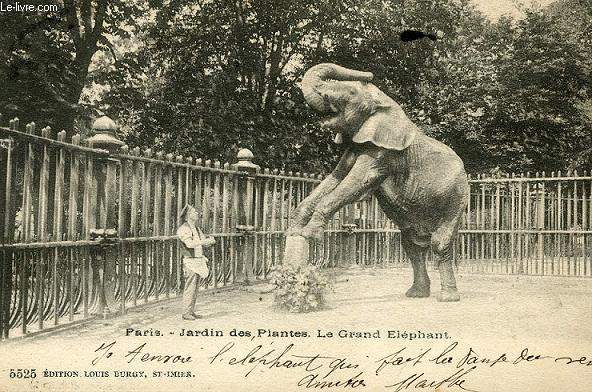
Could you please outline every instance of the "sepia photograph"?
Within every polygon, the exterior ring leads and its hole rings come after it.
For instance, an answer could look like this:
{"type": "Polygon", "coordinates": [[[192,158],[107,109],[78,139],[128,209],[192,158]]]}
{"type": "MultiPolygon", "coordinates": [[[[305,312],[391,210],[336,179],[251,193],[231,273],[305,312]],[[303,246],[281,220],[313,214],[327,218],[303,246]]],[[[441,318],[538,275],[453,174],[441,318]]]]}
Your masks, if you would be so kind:
{"type": "Polygon", "coordinates": [[[0,0],[0,391],[37,392],[333,391],[404,392],[592,392],[592,0],[0,0]]]}

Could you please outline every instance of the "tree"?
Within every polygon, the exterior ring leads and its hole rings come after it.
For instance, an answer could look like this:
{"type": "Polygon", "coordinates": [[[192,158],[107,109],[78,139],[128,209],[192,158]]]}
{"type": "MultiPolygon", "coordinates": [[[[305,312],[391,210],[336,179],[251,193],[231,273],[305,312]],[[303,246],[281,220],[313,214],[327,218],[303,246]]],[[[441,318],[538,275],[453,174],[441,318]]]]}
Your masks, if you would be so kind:
{"type": "Polygon", "coordinates": [[[491,25],[467,2],[411,0],[404,3],[392,1],[386,2],[368,2],[358,5],[353,5],[332,30],[326,48],[325,59],[358,69],[369,70],[375,73],[375,83],[404,107],[408,115],[430,135],[452,146],[463,159],[469,168],[482,168],[483,160],[486,156],[482,147],[482,130],[490,113],[489,108],[495,102],[488,92],[495,79],[495,70],[491,61],[500,47],[487,39],[491,25]],[[407,28],[437,35],[438,39],[434,41],[426,38],[404,43],[399,36],[407,28]]]}
{"type": "MultiPolygon", "coordinates": [[[[556,19],[558,24],[563,32],[564,36],[577,46],[581,55],[588,78],[592,77],[592,0],[558,0],[550,5],[546,12],[551,18],[556,19]]],[[[576,149],[576,155],[571,157],[570,169],[586,169],[592,167],[592,99],[588,90],[588,98],[580,104],[580,113],[583,125],[588,131],[583,133],[588,136],[581,139],[581,145],[589,147],[576,149]]]]}
{"type": "MultiPolygon", "coordinates": [[[[80,98],[87,81],[87,76],[94,54],[100,49],[113,50],[110,36],[125,37],[141,15],[144,5],[139,1],[91,0],[76,1],[64,0],[62,9],[56,12],[10,13],[6,12],[0,15],[0,25],[7,27],[0,49],[0,83],[4,88],[0,95],[0,110],[10,117],[17,116],[24,121],[35,121],[72,132],[75,119],[85,114],[85,108],[80,105],[80,98]]],[[[32,1],[35,6],[44,2],[32,1]]]]}
{"type": "MultiPolygon", "coordinates": [[[[123,45],[138,48],[119,55],[117,67],[108,56],[98,57],[91,78],[104,91],[94,97],[96,103],[122,124],[127,144],[211,159],[233,160],[240,146],[252,149],[260,165],[299,171],[327,171],[333,167],[340,148],[332,143],[329,134],[316,126],[317,115],[308,109],[297,86],[301,75],[310,65],[327,61],[375,73],[375,83],[403,106],[408,114],[429,134],[453,147],[463,159],[469,171],[500,170],[555,170],[577,164],[572,152],[586,155],[581,146],[589,142],[590,119],[585,115],[590,92],[589,36],[568,30],[565,22],[546,9],[528,10],[524,19],[502,18],[494,24],[475,11],[469,1],[436,0],[376,1],[331,0],[294,2],[263,0],[221,1],[217,2],[178,0],[156,9],[123,45]],[[438,38],[403,42],[399,36],[406,28],[436,34],[438,38]]],[[[578,22],[586,32],[592,18],[585,12],[578,22]]]]}
{"type": "Polygon", "coordinates": [[[539,169],[556,170],[564,169],[574,157],[574,152],[581,151],[583,146],[590,142],[589,128],[583,120],[581,104],[589,98],[591,83],[589,70],[579,44],[563,31],[557,19],[539,10],[527,11],[526,17],[509,27],[507,34],[512,37],[508,57],[497,59],[496,64],[499,69],[499,83],[495,91],[499,101],[496,114],[488,127],[489,144],[498,151],[498,157],[507,161],[507,167],[511,170],[539,169]]]}
{"type": "MultiPolygon", "coordinates": [[[[407,0],[404,7],[398,2],[368,2],[352,5],[331,30],[324,58],[354,68],[374,71],[380,87],[404,106],[407,112],[427,133],[448,144],[460,154],[470,172],[497,168],[507,171],[538,170],[556,170],[567,167],[573,159],[574,154],[590,143],[590,134],[581,105],[588,101],[590,87],[589,60],[581,46],[588,38],[580,33],[571,35],[559,20],[550,16],[546,10],[534,9],[527,10],[524,19],[501,18],[496,24],[489,23],[466,2],[407,0]],[[398,40],[398,33],[407,28],[440,34],[441,39],[435,42],[428,39],[406,42],[398,40]]],[[[590,19],[589,11],[579,14],[580,25],[583,29],[590,19]]]]}
{"type": "Polygon", "coordinates": [[[296,83],[302,72],[302,55],[315,48],[315,39],[326,20],[336,14],[329,2],[260,0],[238,2],[225,0],[217,2],[201,2],[186,1],[172,2],[158,13],[153,24],[148,23],[141,33],[141,40],[146,43],[138,52],[119,60],[130,65],[96,77],[97,82],[110,84],[111,88],[104,96],[105,110],[115,113],[123,125],[129,144],[144,145],[195,156],[232,160],[240,147],[250,147],[262,165],[276,166],[284,161],[284,167],[302,171],[309,170],[320,171],[324,169],[323,161],[306,159],[311,156],[326,155],[330,137],[313,125],[296,83]]]}

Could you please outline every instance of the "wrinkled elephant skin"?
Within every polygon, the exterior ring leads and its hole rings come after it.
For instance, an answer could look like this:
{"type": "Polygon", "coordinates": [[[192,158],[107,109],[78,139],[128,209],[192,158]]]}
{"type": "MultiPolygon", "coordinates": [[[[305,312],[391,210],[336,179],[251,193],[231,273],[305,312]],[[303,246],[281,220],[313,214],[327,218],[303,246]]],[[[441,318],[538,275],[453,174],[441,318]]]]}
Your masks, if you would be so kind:
{"type": "Polygon", "coordinates": [[[333,172],[322,181],[296,209],[287,235],[301,235],[310,239],[319,239],[328,220],[343,207],[370,193],[374,194],[384,213],[401,228],[402,245],[413,266],[414,281],[406,296],[411,297],[428,297],[430,293],[430,281],[426,270],[425,257],[430,244],[435,255],[441,279],[440,301],[459,301],[453,267],[453,245],[463,213],[468,202],[469,188],[462,160],[446,145],[424,134],[405,114],[399,105],[370,82],[372,73],[351,70],[329,63],[312,67],[304,76],[301,86],[305,98],[311,107],[323,115],[321,124],[339,134],[338,140],[344,143],[346,150],[333,172]]]}

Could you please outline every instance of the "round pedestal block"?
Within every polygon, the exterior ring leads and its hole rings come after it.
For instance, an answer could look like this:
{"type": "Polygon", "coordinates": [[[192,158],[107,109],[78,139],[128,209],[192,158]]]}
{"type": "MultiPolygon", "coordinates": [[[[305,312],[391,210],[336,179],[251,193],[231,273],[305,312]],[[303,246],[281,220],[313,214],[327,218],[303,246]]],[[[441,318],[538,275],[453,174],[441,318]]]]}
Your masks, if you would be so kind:
{"type": "Polygon", "coordinates": [[[308,262],[309,252],[309,246],[308,242],[306,238],[301,236],[286,236],[286,244],[284,254],[284,265],[290,264],[295,265],[305,264],[308,262]]]}

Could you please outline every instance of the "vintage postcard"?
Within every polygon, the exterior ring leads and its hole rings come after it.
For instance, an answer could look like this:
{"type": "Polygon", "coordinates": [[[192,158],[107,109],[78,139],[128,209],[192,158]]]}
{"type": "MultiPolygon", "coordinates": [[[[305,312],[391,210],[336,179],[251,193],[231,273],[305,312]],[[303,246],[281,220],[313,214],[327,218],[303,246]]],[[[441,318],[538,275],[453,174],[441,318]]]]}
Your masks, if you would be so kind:
{"type": "Polygon", "coordinates": [[[0,391],[356,391],[583,392],[592,390],[592,5],[589,0],[379,0],[154,0],[0,1],[0,391]]]}

